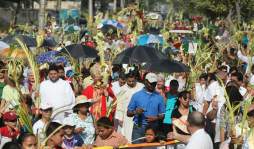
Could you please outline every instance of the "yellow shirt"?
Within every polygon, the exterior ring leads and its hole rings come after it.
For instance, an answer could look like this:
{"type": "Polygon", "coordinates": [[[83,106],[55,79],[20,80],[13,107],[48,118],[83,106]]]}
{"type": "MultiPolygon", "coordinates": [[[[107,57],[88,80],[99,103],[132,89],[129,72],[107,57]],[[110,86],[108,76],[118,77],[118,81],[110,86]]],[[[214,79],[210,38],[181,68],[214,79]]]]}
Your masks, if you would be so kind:
{"type": "Polygon", "coordinates": [[[19,102],[20,96],[20,95],[17,89],[8,85],[7,85],[3,88],[2,99],[3,99],[7,102],[8,106],[7,107],[11,109],[12,109],[16,106],[20,104],[19,102]]]}

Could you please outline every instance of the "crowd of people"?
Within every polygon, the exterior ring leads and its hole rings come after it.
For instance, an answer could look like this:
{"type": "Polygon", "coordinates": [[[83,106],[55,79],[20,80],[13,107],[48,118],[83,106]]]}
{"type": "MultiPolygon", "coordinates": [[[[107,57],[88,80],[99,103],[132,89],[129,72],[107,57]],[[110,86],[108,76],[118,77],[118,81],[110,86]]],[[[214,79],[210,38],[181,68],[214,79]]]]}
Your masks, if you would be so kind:
{"type": "MultiPolygon", "coordinates": [[[[109,146],[116,148],[130,144],[153,143],[157,142],[162,144],[168,141],[177,140],[172,148],[201,149],[236,149],[254,149],[254,105],[253,101],[254,89],[254,59],[251,55],[250,38],[246,32],[238,45],[232,45],[212,53],[211,58],[218,52],[223,56],[219,58],[214,70],[209,69],[209,66],[202,70],[197,80],[190,85],[188,81],[190,73],[194,71],[169,74],[148,71],[140,65],[112,64],[108,62],[106,73],[101,63],[101,57],[96,58],[88,66],[83,68],[80,74],[63,63],[51,64],[46,68],[40,69],[40,86],[38,91],[34,86],[35,78],[33,71],[27,66],[23,71],[23,75],[19,80],[19,84],[8,74],[7,61],[3,60],[0,64],[0,95],[1,99],[0,112],[1,125],[0,130],[0,148],[7,149],[34,149],[42,146],[57,149],[76,149],[109,146]],[[26,110],[31,121],[32,127],[32,133],[27,127],[27,122],[21,121],[20,110],[26,110]],[[35,106],[36,100],[40,100],[38,107],[35,106]]],[[[203,28],[202,23],[194,21],[191,28],[194,32],[193,37],[189,37],[185,34],[177,34],[175,38],[170,38],[166,41],[170,47],[162,51],[176,61],[180,61],[186,64],[195,63],[195,53],[198,48],[192,44],[198,44],[195,39],[203,28]]],[[[106,44],[104,60],[109,61],[112,54],[112,48],[124,44],[125,48],[134,46],[135,44],[128,35],[119,37],[107,35],[105,40],[106,44]]],[[[211,46],[219,42],[231,40],[227,29],[223,23],[218,25],[217,30],[211,30],[215,32],[212,37],[202,33],[202,44],[211,46]]],[[[97,44],[92,36],[86,35],[82,44],[95,48],[97,44]]],[[[180,30],[177,26],[180,22],[175,22],[176,29],[180,30]]]]}

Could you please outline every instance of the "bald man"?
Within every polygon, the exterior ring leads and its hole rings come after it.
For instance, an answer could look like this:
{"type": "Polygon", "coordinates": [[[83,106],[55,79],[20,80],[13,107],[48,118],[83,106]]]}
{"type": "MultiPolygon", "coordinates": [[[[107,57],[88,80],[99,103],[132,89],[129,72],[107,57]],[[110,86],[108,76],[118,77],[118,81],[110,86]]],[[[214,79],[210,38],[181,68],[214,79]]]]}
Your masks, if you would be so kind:
{"type": "Polygon", "coordinates": [[[185,149],[213,149],[213,145],[212,141],[210,137],[205,131],[204,129],[205,125],[205,119],[204,115],[200,112],[194,112],[190,113],[187,120],[188,122],[187,128],[188,130],[191,134],[191,136],[187,145],[185,149]]]}

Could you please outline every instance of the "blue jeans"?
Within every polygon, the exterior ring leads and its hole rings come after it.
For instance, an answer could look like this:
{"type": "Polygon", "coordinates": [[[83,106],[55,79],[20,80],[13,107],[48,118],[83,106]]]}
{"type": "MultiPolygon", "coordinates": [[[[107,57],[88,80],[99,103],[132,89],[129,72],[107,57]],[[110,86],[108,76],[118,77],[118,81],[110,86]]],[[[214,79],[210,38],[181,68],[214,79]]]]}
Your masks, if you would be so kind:
{"type": "Polygon", "coordinates": [[[143,138],[145,135],[145,130],[146,126],[145,125],[139,126],[135,124],[134,123],[132,134],[132,144],[137,144],[142,143],[144,142],[144,138],[143,138]]]}

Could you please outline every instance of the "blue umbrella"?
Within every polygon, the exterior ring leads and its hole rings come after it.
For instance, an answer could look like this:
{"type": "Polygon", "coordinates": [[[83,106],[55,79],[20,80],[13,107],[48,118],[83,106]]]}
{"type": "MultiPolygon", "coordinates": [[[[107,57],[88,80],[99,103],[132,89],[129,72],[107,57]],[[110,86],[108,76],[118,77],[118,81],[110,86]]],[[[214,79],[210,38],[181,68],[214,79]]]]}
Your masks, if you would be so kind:
{"type": "Polygon", "coordinates": [[[110,20],[104,20],[102,21],[102,25],[110,25],[116,27],[118,29],[123,29],[124,27],[125,26],[121,23],[115,20],[108,19],[110,20]]]}
{"type": "Polygon", "coordinates": [[[140,35],[138,38],[137,45],[141,45],[156,44],[161,44],[162,46],[163,42],[163,37],[159,36],[160,35],[148,34],[143,34],[145,35],[140,35]]]}
{"type": "Polygon", "coordinates": [[[65,65],[69,62],[68,61],[64,56],[60,56],[58,51],[51,51],[43,53],[41,55],[37,56],[37,62],[38,64],[51,63],[64,63],[65,65]]]}

